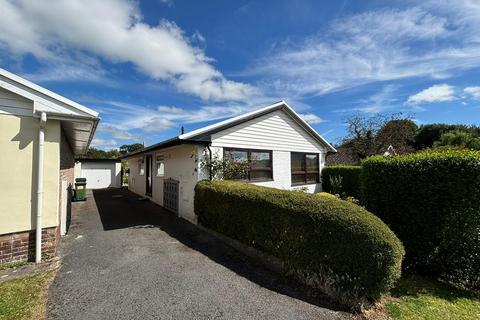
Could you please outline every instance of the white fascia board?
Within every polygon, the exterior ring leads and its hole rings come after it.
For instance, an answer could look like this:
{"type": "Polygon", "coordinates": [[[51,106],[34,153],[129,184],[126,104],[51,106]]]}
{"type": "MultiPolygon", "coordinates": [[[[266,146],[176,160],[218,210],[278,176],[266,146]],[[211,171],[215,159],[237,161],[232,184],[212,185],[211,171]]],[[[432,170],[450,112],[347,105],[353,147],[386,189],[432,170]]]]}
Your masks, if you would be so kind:
{"type": "Polygon", "coordinates": [[[295,116],[295,117],[298,123],[299,121],[301,125],[302,125],[308,128],[313,133],[314,137],[321,141],[330,150],[328,151],[337,152],[337,150],[324,138],[303,119],[299,114],[294,111],[292,107],[290,107],[284,100],[283,102],[287,109],[295,116]]]}

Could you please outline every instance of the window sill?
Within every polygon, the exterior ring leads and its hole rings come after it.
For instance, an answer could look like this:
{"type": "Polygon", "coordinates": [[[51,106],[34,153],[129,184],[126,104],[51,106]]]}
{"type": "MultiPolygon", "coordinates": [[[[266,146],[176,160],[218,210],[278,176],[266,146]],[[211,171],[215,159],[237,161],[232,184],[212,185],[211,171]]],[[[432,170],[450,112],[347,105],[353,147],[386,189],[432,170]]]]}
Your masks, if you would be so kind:
{"type": "Polygon", "coordinates": [[[320,182],[313,182],[311,183],[299,183],[291,184],[292,187],[305,186],[309,185],[313,185],[320,184],[320,182]]]}
{"type": "Polygon", "coordinates": [[[272,182],[275,180],[271,179],[268,179],[264,180],[245,180],[246,182],[251,183],[266,182],[272,182]]]}
{"type": "Polygon", "coordinates": [[[227,181],[236,181],[250,183],[267,182],[273,182],[274,180],[275,179],[253,180],[249,180],[243,179],[245,180],[239,179],[232,179],[228,180],[224,180],[227,181]]]}

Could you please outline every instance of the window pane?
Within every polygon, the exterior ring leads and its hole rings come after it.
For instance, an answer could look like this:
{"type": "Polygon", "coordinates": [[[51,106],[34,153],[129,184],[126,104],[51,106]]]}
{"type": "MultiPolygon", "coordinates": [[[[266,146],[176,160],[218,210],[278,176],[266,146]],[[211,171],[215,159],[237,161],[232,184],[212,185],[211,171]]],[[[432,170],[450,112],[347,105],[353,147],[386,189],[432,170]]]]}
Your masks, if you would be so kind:
{"type": "Polygon", "coordinates": [[[271,167],[270,154],[269,152],[257,152],[252,151],[251,154],[251,163],[250,167],[253,169],[258,168],[269,168],[271,167]]]}
{"type": "Polygon", "coordinates": [[[317,183],[319,180],[319,175],[318,173],[310,174],[311,173],[307,174],[307,183],[317,183]]]}
{"type": "Polygon", "coordinates": [[[267,180],[272,178],[272,172],[270,171],[262,170],[259,170],[255,171],[250,171],[250,180],[267,180]]]}
{"type": "Polygon", "coordinates": [[[319,171],[319,168],[318,155],[308,154],[307,153],[306,158],[307,171],[315,172],[319,171]]]}
{"type": "Polygon", "coordinates": [[[292,172],[297,171],[305,171],[305,161],[304,154],[300,153],[291,153],[291,170],[292,172]]]}
{"type": "Polygon", "coordinates": [[[163,162],[159,161],[157,161],[157,176],[163,176],[164,174],[164,166],[163,162]]]}
{"type": "Polygon", "coordinates": [[[304,184],[305,182],[305,175],[301,174],[292,174],[292,184],[304,184]]]}
{"type": "Polygon", "coordinates": [[[225,155],[226,158],[229,159],[240,162],[241,161],[248,161],[247,152],[248,151],[232,150],[226,150],[225,155]]]}
{"type": "Polygon", "coordinates": [[[143,159],[139,159],[138,165],[138,169],[139,175],[144,175],[144,161],[143,159]]]}

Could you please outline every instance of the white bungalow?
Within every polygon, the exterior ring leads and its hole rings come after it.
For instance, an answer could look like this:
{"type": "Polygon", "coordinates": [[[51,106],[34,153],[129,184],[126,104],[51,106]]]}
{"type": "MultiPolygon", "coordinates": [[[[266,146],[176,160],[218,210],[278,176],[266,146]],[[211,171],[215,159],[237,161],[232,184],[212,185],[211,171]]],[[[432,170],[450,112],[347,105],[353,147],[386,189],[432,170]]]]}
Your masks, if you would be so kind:
{"type": "Polygon", "coordinates": [[[190,132],[142,149],[124,156],[128,161],[130,170],[129,177],[129,190],[139,195],[148,197],[156,203],[196,224],[196,216],[194,212],[194,187],[198,181],[210,178],[208,170],[201,166],[202,157],[228,157],[235,160],[251,162],[247,180],[253,184],[285,189],[302,189],[309,192],[320,192],[322,188],[320,174],[325,162],[326,152],[337,152],[329,143],[309,125],[283,100],[264,108],[248,113],[190,132]]]}

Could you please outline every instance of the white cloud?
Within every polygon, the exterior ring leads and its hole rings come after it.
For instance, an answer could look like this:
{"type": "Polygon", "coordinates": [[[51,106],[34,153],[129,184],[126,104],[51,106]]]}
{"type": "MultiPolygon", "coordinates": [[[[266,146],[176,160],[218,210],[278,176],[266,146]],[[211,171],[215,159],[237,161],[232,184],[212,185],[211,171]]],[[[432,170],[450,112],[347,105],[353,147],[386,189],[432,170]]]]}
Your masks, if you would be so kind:
{"type": "Polygon", "coordinates": [[[305,114],[299,114],[301,118],[307,122],[307,123],[312,124],[316,124],[324,122],[325,121],[318,116],[312,113],[307,113],[305,114]]]}
{"type": "MultiPolygon", "coordinates": [[[[206,56],[203,50],[193,45],[181,29],[174,23],[164,20],[154,27],[144,23],[136,2],[125,0],[81,0],[54,0],[47,2],[22,0],[18,1],[0,0],[0,11],[2,15],[0,22],[0,47],[8,48],[10,52],[20,55],[30,53],[42,60],[50,63],[83,62],[72,57],[72,52],[87,52],[92,55],[116,63],[130,62],[134,64],[139,71],[155,79],[167,81],[175,86],[179,91],[198,96],[206,100],[241,100],[255,93],[255,89],[250,85],[226,79],[223,74],[212,66],[212,59],[206,56]]],[[[198,32],[193,35],[196,40],[201,42],[204,38],[198,32]]]]}
{"type": "MultiPolygon", "coordinates": [[[[258,102],[224,103],[221,105],[208,105],[200,106],[194,109],[190,109],[173,106],[159,106],[155,108],[148,107],[116,101],[103,101],[109,105],[102,107],[103,113],[108,113],[115,117],[115,124],[109,123],[99,127],[99,131],[109,133],[117,139],[138,140],[138,135],[130,132],[137,129],[150,133],[162,133],[176,127],[180,130],[182,125],[220,120],[231,117],[263,107],[267,104],[263,100],[258,102]]],[[[317,124],[325,121],[318,116],[308,111],[308,105],[303,105],[296,110],[302,110],[301,116],[311,124],[317,124]]]]}
{"type": "Polygon", "coordinates": [[[105,123],[100,122],[100,123],[96,131],[97,132],[101,132],[110,134],[113,137],[120,140],[129,140],[134,141],[138,140],[138,137],[130,132],[125,130],[125,128],[121,128],[120,126],[115,124],[105,123]]]}
{"type": "Polygon", "coordinates": [[[437,85],[434,85],[417,93],[417,94],[412,95],[408,98],[407,103],[412,104],[439,102],[451,101],[455,99],[454,92],[454,87],[447,84],[441,84],[437,85]]]}
{"type": "Polygon", "coordinates": [[[206,40],[204,36],[198,31],[195,31],[192,36],[193,37],[191,37],[193,41],[202,42],[200,43],[206,42],[206,40]]]}
{"type": "Polygon", "coordinates": [[[464,90],[465,93],[476,99],[480,99],[480,86],[473,86],[471,87],[466,87],[464,90]]]}
{"type": "MultiPolygon", "coordinates": [[[[140,129],[147,132],[162,132],[167,131],[177,126],[179,127],[184,124],[196,123],[217,120],[237,115],[252,109],[252,106],[233,104],[225,106],[202,106],[195,109],[188,109],[170,106],[159,106],[157,110],[139,106],[132,106],[135,111],[133,114],[126,116],[119,120],[121,124],[122,128],[131,129],[140,129]]],[[[129,114],[128,110],[125,114],[129,114]]]]}
{"type": "Polygon", "coordinates": [[[382,81],[392,81],[414,77],[424,77],[440,79],[448,78],[462,70],[480,67],[480,6],[478,1],[427,1],[407,9],[389,9],[373,10],[344,17],[333,22],[320,34],[303,39],[290,39],[277,44],[245,74],[264,77],[259,84],[265,92],[275,92],[300,97],[327,93],[382,81]]]}
{"type": "Polygon", "coordinates": [[[139,127],[141,129],[146,132],[160,132],[167,131],[171,129],[175,126],[174,122],[164,117],[158,116],[160,117],[153,117],[148,119],[144,119],[139,127]]]}
{"type": "Polygon", "coordinates": [[[90,145],[90,147],[107,150],[105,149],[113,149],[118,147],[118,144],[116,140],[112,139],[104,139],[95,137],[92,141],[90,145]]]}
{"type": "Polygon", "coordinates": [[[386,111],[396,107],[395,105],[397,101],[394,97],[395,93],[399,86],[393,85],[386,85],[379,91],[367,98],[360,102],[359,106],[355,107],[354,110],[359,111],[366,113],[378,113],[386,111]]]}
{"type": "Polygon", "coordinates": [[[52,81],[75,81],[100,82],[104,85],[114,84],[106,75],[106,72],[101,67],[89,65],[85,63],[79,63],[75,65],[68,63],[60,63],[48,63],[34,73],[21,75],[32,81],[36,82],[43,81],[41,82],[52,81]]]}

